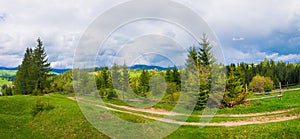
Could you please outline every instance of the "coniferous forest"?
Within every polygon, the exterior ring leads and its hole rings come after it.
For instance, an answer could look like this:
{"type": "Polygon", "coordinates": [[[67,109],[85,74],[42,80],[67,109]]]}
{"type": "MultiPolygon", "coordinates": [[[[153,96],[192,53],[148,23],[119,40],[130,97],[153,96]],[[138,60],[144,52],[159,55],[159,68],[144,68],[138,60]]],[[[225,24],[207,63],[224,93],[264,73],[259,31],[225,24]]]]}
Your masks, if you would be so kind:
{"type": "MultiPolygon", "coordinates": [[[[199,81],[197,90],[199,90],[198,96],[194,96],[197,100],[196,109],[200,110],[205,108],[212,88],[212,80],[211,69],[213,65],[226,68],[226,82],[223,99],[220,106],[223,107],[231,107],[235,105],[243,103],[251,94],[251,92],[269,92],[277,88],[280,82],[282,86],[295,85],[300,82],[300,65],[287,63],[280,61],[275,61],[266,59],[262,62],[258,63],[244,63],[225,65],[217,64],[212,54],[212,47],[205,33],[199,43],[199,47],[190,47],[188,53],[185,66],[182,68],[177,68],[176,66],[170,67],[166,70],[148,69],[129,69],[126,64],[120,65],[115,64],[111,67],[105,67],[95,68],[96,71],[85,74],[93,74],[98,91],[92,95],[104,97],[110,99],[114,98],[125,99],[126,92],[133,91],[137,96],[146,97],[155,94],[162,94],[166,93],[165,100],[174,103],[179,93],[185,90],[182,86],[181,74],[184,74],[185,69],[195,69],[196,73],[195,76],[198,76],[199,81]],[[153,82],[158,82],[160,79],[154,80],[156,75],[161,75],[166,83],[166,86],[150,90],[150,83],[153,76],[153,82]]],[[[10,94],[39,95],[52,92],[74,93],[73,84],[72,70],[68,71],[63,74],[59,75],[50,74],[51,69],[42,41],[38,38],[37,45],[34,49],[30,48],[26,49],[22,63],[18,68],[13,88],[10,94]]],[[[84,94],[91,94],[85,90],[84,94]]]]}

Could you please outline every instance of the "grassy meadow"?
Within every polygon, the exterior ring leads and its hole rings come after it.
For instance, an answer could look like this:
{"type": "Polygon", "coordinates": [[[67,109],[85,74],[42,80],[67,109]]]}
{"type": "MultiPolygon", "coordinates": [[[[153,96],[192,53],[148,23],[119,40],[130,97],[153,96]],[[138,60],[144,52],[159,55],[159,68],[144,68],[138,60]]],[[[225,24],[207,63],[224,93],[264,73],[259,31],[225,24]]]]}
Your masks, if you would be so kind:
{"type": "MultiPolygon", "coordinates": [[[[71,95],[63,95],[56,93],[42,96],[16,96],[0,97],[0,138],[109,138],[101,133],[90,124],[85,118],[76,102],[68,98],[71,95]],[[42,110],[35,115],[31,114],[39,102],[49,105],[54,108],[47,110],[42,110]]],[[[226,127],[208,127],[200,128],[196,126],[182,126],[177,130],[166,138],[238,138],[300,138],[300,119],[281,122],[253,125],[226,127]]],[[[284,94],[283,103],[277,98],[268,99],[256,101],[250,101],[245,104],[239,105],[232,108],[219,109],[218,114],[240,113],[238,114],[261,112],[295,108],[295,110],[287,113],[287,115],[300,114],[300,91],[294,91],[284,94]]],[[[144,118],[124,113],[113,112],[124,120],[138,123],[149,122],[149,120],[144,118]]],[[[211,122],[232,121],[237,121],[247,119],[247,117],[234,118],[224,117],[215,117],[211,122]]],[[[191,117],[187,121],[198,121],[197,117],[191,117]]],[[[174,119],[180,120],[180,117],[174,117],[174,119]]],[[[160,116],[151,114],[151,116],[160,116]]],[[[120,104],[122,103],[114,102],[120,104]]]]}

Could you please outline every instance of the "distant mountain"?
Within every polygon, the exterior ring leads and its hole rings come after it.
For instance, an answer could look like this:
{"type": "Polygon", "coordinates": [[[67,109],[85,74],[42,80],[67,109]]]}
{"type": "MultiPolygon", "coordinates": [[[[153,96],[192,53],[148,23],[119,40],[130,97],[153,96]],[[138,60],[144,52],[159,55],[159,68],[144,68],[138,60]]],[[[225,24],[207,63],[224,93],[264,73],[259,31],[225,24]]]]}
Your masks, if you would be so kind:
{"type": "Polygon", "coordinates": [[[52,69],[52,72],[59,73],[57,74],[62,74],[67,71],[72,69],[52,69]]]}
{"type": "MultiPolygon", "coordinates": [[[[142,69],[151,70],[156,69],[160,71],[169,69],[167,68],[158,66],[154,66],[150,65],[151,66],[147,65],[136,65],[128,67],[131,69],[142,69]]],[[[170,67],[170,69],[173,69],[175,67],[170,67]]]]}
{"type": "MultiPolygon", "coordinates": [[[[60,74],[61,74],[69,70],[72,70],[70,69],[54,69],[56,68],[52,69],[52,73],[53,72],[60,74]]],[[[0,67],[0,70],[18,70],[18,67],[0,67]]]]}
{"type": "Polygon", "coordinates": [[[0,67],[0,70],[18,70],[18,67],[0,67]]]}

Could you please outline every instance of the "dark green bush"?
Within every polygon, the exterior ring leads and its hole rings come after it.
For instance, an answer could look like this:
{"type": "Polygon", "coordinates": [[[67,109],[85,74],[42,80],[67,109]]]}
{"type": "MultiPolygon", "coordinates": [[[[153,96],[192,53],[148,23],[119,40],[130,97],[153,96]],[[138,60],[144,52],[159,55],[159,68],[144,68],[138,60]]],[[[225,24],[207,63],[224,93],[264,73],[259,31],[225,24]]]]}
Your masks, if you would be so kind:
{"type": "Polygon", "coordinates": [[[49,111],[55,108],[54,107],[53,105],[52,105],[48,102],[42,102],[41,99],[37,99],[36,102],[32,108],[30,113],[31,113],[32,116],[35,116],[39,113],[43,111],[49,111]]]}
{"type": "Polygon", "coordinates": [[[110,99],[108,100],[115,98],[119,97],[118,96],[115,90],[113,89],[108,89],[107,92],[107,99],[110,99]]]}

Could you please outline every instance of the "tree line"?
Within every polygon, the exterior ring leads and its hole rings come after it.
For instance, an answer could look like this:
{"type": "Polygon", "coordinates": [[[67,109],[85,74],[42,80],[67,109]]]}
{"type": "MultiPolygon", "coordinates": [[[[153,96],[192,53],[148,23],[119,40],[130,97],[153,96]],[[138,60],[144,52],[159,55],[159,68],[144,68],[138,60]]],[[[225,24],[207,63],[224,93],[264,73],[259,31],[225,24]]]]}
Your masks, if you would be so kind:
{"type": "Polygon", "coordinates": [[[249,64],[245,63],[236,64],[232,64],[227,66],[227,69],[230,69],[232,67],[236,67],[240,69],[243,73],[242,77],[246,80],[243,80],[243,84],[250,84],[251,81],[254,76],[259,75],[271,78],[271,79],[277,87],[281,81],[282,85],[293,84],[298,84],[300,81],[300,64],[296,64],[284,63],[283,61],[279,61],[277,62],[273,60],[268,60],[266,57],[264,61],[257,64],[252,64],[254,63],[249,64]]]}
{"type": "Polygon", "coordinates": [[[14,92],[17,94],[22,94],[26,95],[31,94],[37,95],[46,93],[46,92],[50,85],[50,82],[47,81],[48,77],[48,73],[51,71],[50,64],[48,61],[47,55],[43,46],[42,42],[39,37],[37,41],[37,45],[34,49],[30,48],[27,48],[21,65],[19,67],[18,65],[18,70],[16,74],[16,77],[14,81],[14,92]]]}
{"type": "Polygon", "coordinates": [[[219,96],[214,95],[214,91],[224,92],[223,98],[221,102],[215,102],[222,107],[230,107],[244,102],[250,96],[252,91],[262,92],[263,91],[271,91],[281,81],[283,85],[290,84],[296,84],[300,82],[300,64],[292,64],[265,59],[263,62],[256,64],[250,64],[244,63],[236,64],[232,64],[225,66],[221,63],[217,63],[213,55],[212,46],[206,34],[203,34],[202,39],[197,47],[195,46],[190,47],[184,67],[179,69],[175,66],[164,71],[140,69],[133,70],[128,68],[126,64],[120,65],[115,64],[111,67],[107,67],[95,68],[95,72],[86,72],[74,69],[66,72],[63,74],[54,76],[49,74],[51,70],[44,47],[40,39],[37,40],[38,44],[34,49],[30,48],[26,49],[22,63],[19,67],[14,82],[13,94],[31,94],[35,95],[53,92],[61,92],[74,93],[72,72],[82,72],[80,82],[87,85],[77,91],[83,94],[90,94],[92,87],[90,81],[95,81],[97,90],[93,95],[104,97],[110,99],[119,97],[124,99],[128,92],[132,92],[138,96],[143,97],[164,94],[170,95],[170,101],[175,101],[177,94],[184,93],[192,87],[197,95],[193,96],[196,100],[196,109],[202,109],[207,107],[208,98],[219,96]],[[213,75],[212,69],[218,69],[225,68],[228,73],[220,73],[220,75],[213,75]],[[217,90],[217,84],[222,84],[221,77],[226,77],[223,89],[221,85],[217,90]],[[186,81],[181,79],[188,74],[190,74],[191,80],[186,81]],[[193,71],[193,73],[187,73],[187,69],[193,71]],[[94,78],[87,75],[93,75],[94,78]],[[214,79],[214,86],[212,84],[214,79]]]}

